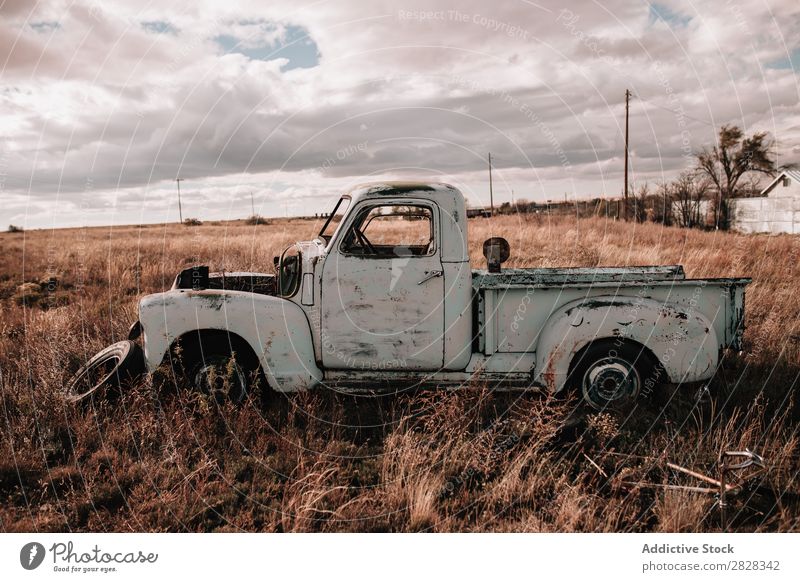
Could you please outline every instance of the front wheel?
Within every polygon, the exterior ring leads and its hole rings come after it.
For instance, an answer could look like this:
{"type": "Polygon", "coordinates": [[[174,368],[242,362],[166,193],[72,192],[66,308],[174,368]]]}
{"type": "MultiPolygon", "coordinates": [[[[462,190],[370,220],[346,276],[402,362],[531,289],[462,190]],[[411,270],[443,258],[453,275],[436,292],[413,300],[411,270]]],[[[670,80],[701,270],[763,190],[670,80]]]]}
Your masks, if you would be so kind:
{"type": "Polygon", "coordinates": [[[642,392],[645,385],[652,385],[657,377],[657,367],[653,362],[648,352],[641,346],[610,341],[594,343],[577,354],[570,375],[570,384],[579,391],[585,401],[594,409],[617,411],[627,409],[635,405],[642,392]]]}
{"type": "Polygon", "coordinates": [[[220,403],[229,402],[240,405],[259,385],[260,378],[258,361],[247,346],[224,334],[210,334],[189,346],[183,354],[184,368],[186,378],[193,388],[215,400],[220,403]]]}
{"type": "Polygon", "coordinates": [[[196,389],[220,402],[230,401],[237,404],[243,402],[250,390],[251,383],[247,371],[237,359],[236,353],[213,353],[208,354],[194,365],[189,374],[189,378],[192,384],[196,389]]]}

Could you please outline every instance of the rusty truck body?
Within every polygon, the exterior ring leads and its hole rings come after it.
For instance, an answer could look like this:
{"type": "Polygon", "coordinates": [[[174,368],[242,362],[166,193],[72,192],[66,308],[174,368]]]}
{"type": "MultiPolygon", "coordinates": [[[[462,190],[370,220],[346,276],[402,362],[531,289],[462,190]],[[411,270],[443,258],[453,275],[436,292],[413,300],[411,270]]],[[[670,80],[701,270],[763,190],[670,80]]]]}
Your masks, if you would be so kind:
{"type": "Polygon", "coordinates": [[[295,243],[275,259],[276,273],[209,274],[206,267],[183,270],[170,290],[141,298],[134,337],[141,335],[147,369],[156,370],[181,344],[183,357],[197,360],[189,379],[202,386],[231,369],[238,396],[248,391],[248,372],[259,372],[273,391],[289,392],[328,387],[344,390],[373,390],[404,385],[463,386],[476,379],[497,388],[542,389],[556,393],[573,386],[596,409],[628,403],[661,382],[679,383],[704,381],[714,376],[723,350],[741,350],[746,278],[687,279],[681,266],[503,269],[499,264],[509,254],[506,241],[492,238],[485,246],[490,269],[473,269],[470,264],[465,201],[459,190],[446,184],[388,182],[359,186],[340,198],[321,232],[311,241],[295,243]]]}

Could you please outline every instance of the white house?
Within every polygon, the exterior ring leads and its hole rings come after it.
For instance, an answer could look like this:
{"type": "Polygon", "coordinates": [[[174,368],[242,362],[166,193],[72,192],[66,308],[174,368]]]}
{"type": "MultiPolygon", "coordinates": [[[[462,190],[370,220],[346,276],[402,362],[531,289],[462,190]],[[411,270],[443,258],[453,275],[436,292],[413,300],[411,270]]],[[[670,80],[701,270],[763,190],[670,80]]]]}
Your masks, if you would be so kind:
{"type": "Polygon", "coordinates": [[[751,198],[740,198],[729,201],[729,206],[731,217],[730,225],[732,229],[744,233],[779,233],[800,234],[800,171],[792,170],[784,170],[771,183],[762,190],[761,197],[751,198]]]}
{"type": "Polygon", "coordinates": [[[785,170],[779,175],[766,187],[761,192],[761,196],[786,197],[791,197],[800,198],[800,171],[796,170],[785,170]]]}

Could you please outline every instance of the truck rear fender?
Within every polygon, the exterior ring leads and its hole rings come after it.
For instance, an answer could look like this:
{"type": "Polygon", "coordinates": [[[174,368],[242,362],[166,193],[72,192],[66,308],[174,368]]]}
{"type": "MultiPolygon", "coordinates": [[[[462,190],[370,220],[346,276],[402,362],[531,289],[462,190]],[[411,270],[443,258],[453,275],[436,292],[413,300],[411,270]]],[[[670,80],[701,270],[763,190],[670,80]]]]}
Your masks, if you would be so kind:
{"type": "Polygon", "coordinates": [[[674,305],[642,297],[597,296],[574,301],[560,308],[546,322],[536,347],[536,382],[556,393],[565,387],[571,363],[579,351],[596,340],[612,340],[622,342],[635,342],[645,347],[660,364],[667,377],[666,381],[685,382],[704,380],[712,377],[718,363],[719,341],[711,323],[703,314],[674,305]]]}

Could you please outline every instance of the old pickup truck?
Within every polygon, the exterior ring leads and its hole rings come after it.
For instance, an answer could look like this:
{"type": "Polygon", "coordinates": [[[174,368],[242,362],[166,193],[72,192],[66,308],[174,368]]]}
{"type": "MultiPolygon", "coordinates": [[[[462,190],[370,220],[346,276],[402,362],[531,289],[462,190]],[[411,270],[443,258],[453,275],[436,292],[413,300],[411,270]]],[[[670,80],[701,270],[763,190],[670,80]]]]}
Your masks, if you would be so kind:
{"type": "MultiPolygon", "coordinates": [[[[476,381],[498,389],[541,389],[553,392],[574,388],[593,408],[627,406],[662,383],[699,382],[713,377],[723,350],[741,350],[746,278],[687,279],[681,266],[503,269],[500,264],[510,255],[506,240],[491,238],[483,246],[489,269],[470,268],[465,202],[460,190],[446,184],[389,182],[359,186],[340,198],[314,240],[293,244],[275,259],[275,273],[210,273],[207,267],[191,267],[178,275],[171,290],[143,297],[129,340],[106,349],[105,361],[132,368],[142,353],[148,371],[178,360],[193,386],[240,401],[259,376],[273,391],[290,392],[326,387],[341,390],[396,390],[398,386],[460,387],[476,381]]],[[[89,382],[76,398],[89,393],[97,382],[89,382]]]]}

